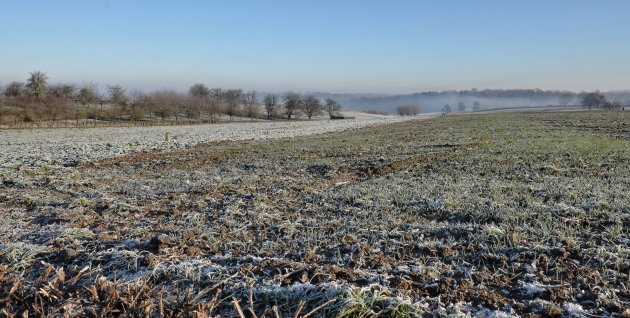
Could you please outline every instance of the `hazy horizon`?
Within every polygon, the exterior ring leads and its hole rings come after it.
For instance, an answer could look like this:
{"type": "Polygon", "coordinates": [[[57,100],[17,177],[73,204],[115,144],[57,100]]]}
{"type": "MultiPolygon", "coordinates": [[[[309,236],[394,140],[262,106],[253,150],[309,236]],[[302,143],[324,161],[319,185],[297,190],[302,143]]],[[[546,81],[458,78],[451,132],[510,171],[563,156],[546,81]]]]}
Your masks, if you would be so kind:
{"type": "Polygon", "coordinates": [[[130,89],[147,90],[165,88],[184,90],[198,81],[212,87],[239,88],[270,92],[298,91],[303,92],[399,94],[429,91],[480,89],[531,89],[581,91],[608,91],[629,89],[630,64],[625,61],[630,54],[630,30],[627,26],[630,1],[567,1],[510,3],[502,1],[446,2],[441,3],[409,1],[386,3],[375,1],[324,1],[301,3],[291,1],[222,3],[195,1],[176,3],[161,1],[136,1],[129,3],[110,1],[21,1],[4,4],[0,30],[4,42],[0,57],[0,85],[16,80],[25,82],[30,72],[40,70],[49,75],[49,82],[97,83],[101,86],[119,84],[130,89]]]}

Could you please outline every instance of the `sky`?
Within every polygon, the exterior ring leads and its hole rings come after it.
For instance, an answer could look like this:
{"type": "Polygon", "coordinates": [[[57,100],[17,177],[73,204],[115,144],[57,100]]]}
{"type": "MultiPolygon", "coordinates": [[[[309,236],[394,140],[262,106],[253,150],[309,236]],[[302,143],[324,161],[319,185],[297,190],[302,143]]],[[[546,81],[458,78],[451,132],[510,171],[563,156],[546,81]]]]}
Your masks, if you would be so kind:
{"type": "Polygon", "coordinates": [[[168,88],[185,90],[194,83],[203,83],[210,87],[254,89],[260,91],[280,92],[284,91],[350,93],[407,93],[431,90],[501,88],[533,88],[567,90],[630,90],[630,0],[520,0],[398,1],[344,0],[190,1],[20,0],[0,0],[0,85],[16,80],[25,82],[31,71],[40,70],[47,74],[50,82],[95,83],[101,86],[118,84],[130,89],[146,90],[168,88]]]}

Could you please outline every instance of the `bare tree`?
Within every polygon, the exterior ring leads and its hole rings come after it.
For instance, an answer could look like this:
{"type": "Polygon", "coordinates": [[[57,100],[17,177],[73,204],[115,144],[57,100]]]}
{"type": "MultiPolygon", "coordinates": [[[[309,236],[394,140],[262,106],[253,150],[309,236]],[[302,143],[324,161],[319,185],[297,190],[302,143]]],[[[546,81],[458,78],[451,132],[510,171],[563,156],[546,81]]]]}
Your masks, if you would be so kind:
{"type": "MultiPolygon", "coordinates": [[[[210,95],[210,91],[204,84],[198,83],[193,85],[189,89],[189,94],[188,103],[185,108],[185,112],[188,119],[200,117],[202,109],[208,108],[210,95]]],[[[210,121],[212,122],[213,115],[211,110],[208,109],[208,116],[210,121]]]]}
{"type": "Polygon", "coordinates": [[[64,98],[63,88],[62,84],[54,84],[56,85],[51,85],[47,87],[47,92],[46,96],[56,98],[64,98]]]}
{"type": "Polygon", "coordinates": [[[216,117],[221,113],[224,94],[223,90],[219,88],[214,88],[210,90],[209,97],[206,107],[208,114],[209,122],[214,123],[217,119],[216,117]]]}
{"type": "Polygon", "coordinates": [[[339,115],[339,110],[341,109],[341,105],[334,100],[329,98],[325,100],[325,106],[331,119],[334,117],[339,115]]]}
{"type": "Polygon", "coordinates": [[[398,106],[396,110],[397,110],[398,114],[402,116],[414,116],[418,114],[420,110],[418,105],[400,105],[402,106],[398,106]]]}
{"type": "Polygon", "coordinates": [[[448,114],[451,113],[452,110],[449,104],[446,104],[443,108],[443,112],[444,114],[448,114]]]}
{"type": "Polygon", "coordinates": [[[180,119],[179,118],[186,107],[187,101],[186,97],[183,95],[174,91],[170,91],[169,97],[169,101],[172,106],[172,110],[173,109],[176,122],[180,119]]]}
{"type": "Polygon", "coordinates": [[[16,98],[22,96],[24,92],[24,84],[20,82],[14,81],[10,83],[9,83],[5,89],[3,94],[7,97],[11,97],[16,98]]]}
{"type": "Polygon", "coordinates": [[[68,101],[73,98],[74,94],[75,94],[76,88],[74,84],[61,84],[61,87],[62,93],[66,99],[68,101]]]}
{"type": "Polygon", "coordinates": [[[147,95],[142,92],[138,91],[134,91],[131,94],[130,120],[138,121],[143,119],[147,110],[147,107],[149,99],[147,95]]]}
{"type": "Polygon", "coordinates": [[[243,102],[244,102],[246,115],[252,119],[259,117],[260,113],[260,110],[256,96],[256,91],[249,91],[244,95],[243,102]]]}
{"type": "Polygon", "coordinates": [[[29,89],[29,93],[36,99],[41,99],[45,96],[46,92],[47,82],[48,76],[47,78],[46,74],[40,71],[37,71],[30,73],[30,77],[27,81],[26,87],[29,89]]]}
{"type": "Polygon", "coordinates": [[[69,108],[68,100],[62,95],[49,95],[44,98],[43,102],[45,107],[43,110],[53,122],[60,118],[65,118],[67,122],[67,115],[70,109],[69,108]]]}
{"type": "Polygon", "coordinates": [[[458,102],[458,112],[465,112],[466,108],[465,103],[463,102],[458,102]]]}
{"type": "Polygon", "coordinates": [[[604,104],[604,108],[608,109],[609,110],[618,110],[623,108],[623,104],[619,101],[615,101],[609,102],[608,101],[604,104]]]}
{"type": "Polygon", "coordinates": [[[322,107],[320,102],[317,98],[312,95],[309,95],[304,98],[302,103],[302,107],[309,120],[314,116],[318,115],[322,113],[322,107]]]}
{"type": "Polygon", "coordinates": [[[277,105],[277,96],[276,96],[272,94],[269,94],[264,97],[265,110],[267,114],[268,119],[272,119],[274,111],[277,105]]]}
{"type": "Polygon", "coordinates": [[[219,100],[222,99],[225,94],[225,92],[220,88],[214,88],[210,90],[209,96],[210,98],[219,100]]]}
{"type": "Polygon", "coordinates": [[[106,88],[107,97],[99,95],[99,101],[101,104],[101,110],[103,110],[103,103],[109,102],[110,106],[107,112],[102,111],[102,115],[106,115],[109,119],[113,119],[120,118],[127,110],[127,105],[128,99],[126,95],[125,89],[118,85],[108,85],[106,88]]]}
{"type": "Polygon", "coordinates": [[[160,117],[162,121],[165,121],[166,119],[172,117],[174,113],[172,105],[173,99],[173,95],[176,94],[174,91],[168,90],[158,90],[160,91],[155,91],[150,94],[151,105],[153,109],[153,113],[160,117]]]}
{"type": "Polygon", "coordinates": [[[96,90],[96,96],[95,94],[96,100],[96,102],[100,105],[100,109],[102,112],[104,108],[104,104],[105,104],[107,100],[104,94],[96,90]]]}
{"type": "Polygon", "coordinates": [[[59,84],[52,85],[48,87],[47,91],[47,95],[53,97],[57,99],[63,99],[67,102],[69,103],[72,99],[74,96],[75,91],[75,87],[73,84],[69,84],[57,83],[59,84]]]}
{"type": "Polygon", "coordinates": [[[299,94],[293,92],[289,92],[284,96],[284,100],[285,116],[286,114],[288,120],[290,120],[292,116],[297,116],[297,112],[298,112],[301,106],[302,102],[302,100],[299,94]]]}
{"type": "Polygon", "coordinates": [[[201,117],[200,116],[201,110],[205,106],[204,103],[204,99],[202,98],[197,97],[193,96],[188,96],[185,107],[184,108],[184,112],[188,120],[201,117]]]}
{"type": "Polygon", "coordinates": [[[478,101],[474,101],[473,104],[473,111],[476,112],[480,110],[480,106],[481,106],[479,102],[478,101]]]}
{"type": "Polygon", "coordinates": [[[68,117],[67,117],[69,110],[69,100],[66,93],[66,84],[56,84],[48,87],[46,96],[43,100],[45,104],[46,112],[53,122],[59,117],[64,117],[67,122],[68,117]]]}
{"type": "Polygon", "coordinates": [[[112,104],[118,107],[123,108],[125,107],[128,101],[128,98],[127,98],[125,89],[119,85],[115,85],[111,86],[108,86],[107,89],[109,97],[110,100],[112,104]]]}
{"type": "Polygon", "coordinates": [[[192,85],[189,90],[189,94],[192,96],[202,98],[207,98],[210,94],[210,90],[204,84],[198,83],[193,85],[192,85]]]}
{"type": "Polygon", "coordinates": [[[584,93],[580,94],[580,102],[582,106],[591,110],[592,108],[596,108],[605,107],[608,102],[604,96],[598,91],[594,92],[588,93],[584,93]]]}
{"type": "Polygon", "coordinates": [[[98,97],[97,96],[98,94],[97,89],[97,85],[93,83],[89,83],[84,85],[79,89],[78,96],[79,101],[84,108],[85,106],[90,104],[96,102],[98,97]]]}
{"type": "Polygon", "coordinates": [[[240,103],[242,99],[243,93],[241,89],[231,89],[224,92],[223,96],[226,104],[225,107],[225,112],[229,117],[231,121],[234,116],[238,116],[240,113],[239,106],[240,108],[240,103]]]}

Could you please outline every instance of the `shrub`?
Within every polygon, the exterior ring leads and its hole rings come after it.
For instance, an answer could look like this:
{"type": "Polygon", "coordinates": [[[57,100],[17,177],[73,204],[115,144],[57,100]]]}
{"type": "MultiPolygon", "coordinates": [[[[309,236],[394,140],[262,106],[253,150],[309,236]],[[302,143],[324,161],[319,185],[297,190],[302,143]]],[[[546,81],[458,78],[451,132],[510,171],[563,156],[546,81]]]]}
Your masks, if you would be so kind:
{"type": "Polygon", "coordinates": [[[420,113],[420,107],[417,105],[402,105],[396,108],[399,115],[404,116],[414,116],[420,113]]]}

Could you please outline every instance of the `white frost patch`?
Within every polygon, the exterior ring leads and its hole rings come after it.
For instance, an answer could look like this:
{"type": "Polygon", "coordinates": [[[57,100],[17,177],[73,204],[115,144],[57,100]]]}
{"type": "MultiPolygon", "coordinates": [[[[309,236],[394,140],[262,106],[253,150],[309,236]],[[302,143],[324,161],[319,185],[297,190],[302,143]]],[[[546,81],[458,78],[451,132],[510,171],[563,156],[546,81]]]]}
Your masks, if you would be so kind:
{"type": "Polygon", "coordinates": [[[522,282],[522,281],[520,282],[525,293],[525,294],[530,296],[538,294],[544,292],[545,289],[539,284],[522,282]]]}
{"type": "Polygon", "coordinates": [[[583,317],[584,315],[584,311],[581,305],[574,303],[565,302],[563,306],[564,309],[570,317],[583,317]]]}
{"type": "Polygon", "coordinates": [[[308,291],[311,291],[317,289],[317,286],[313,285],[309,283],[296,283],[289,286],[260,286],[255,289],[255,293],[277,293],[279,292],[293,294],[302,294],[308,291]]]}
{"type": "Polygon", "coordinates": [[[484,226],[482,230],[488,236],[493,237],[497,237],[501,236],[505,234],[504,230],[497,226],[493,224],[489,224],[489,225],[484,226]]]}
{"type": "Polygon", "coordinates": [[[493,318],[514,318],[519,316],[509,313],[499,310],[491,310],[487,308],[483,308],[475,313],[474,317],[493,318]]]}
{"type": "Polygon", "coordinates": [[[566,284],[560,285],[544,285],[537,282],[530,283],[522,281],[519,281],[519,282],[527,295],[533,295],[544,292],[547,289],[566,288],[570,286],[571,285],[566,284]]]}
{"type": "MultiPolygon", "coordinates": [[[[184,126],[126,127],[13,130],[0,130],[0,178],[4,173],[12,172],[22,166],[27,168],[42,167],[57,168],[110,158],[141,151],[182,149],[209,142],[236,140],[254,140],[287,138],[341,131],[369,126],[393,123],[408,120],[415,117],[402,117],[388,116],[370,117],[362,116],[352,120],[320,120],[287,122],[283,121],[250,123],[209,124],[184,126]]],[[[424,115],[425,119],[434,115],[424,115]]]]}

